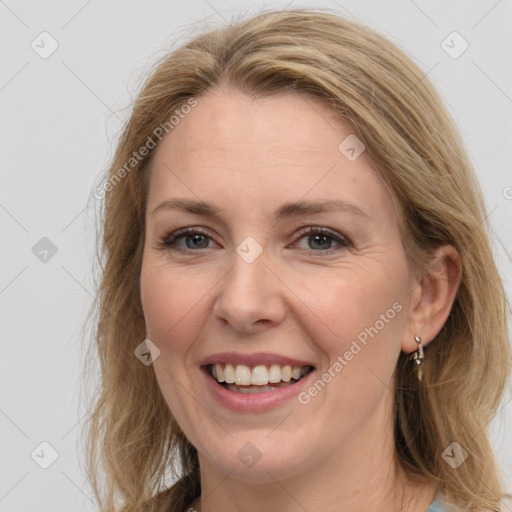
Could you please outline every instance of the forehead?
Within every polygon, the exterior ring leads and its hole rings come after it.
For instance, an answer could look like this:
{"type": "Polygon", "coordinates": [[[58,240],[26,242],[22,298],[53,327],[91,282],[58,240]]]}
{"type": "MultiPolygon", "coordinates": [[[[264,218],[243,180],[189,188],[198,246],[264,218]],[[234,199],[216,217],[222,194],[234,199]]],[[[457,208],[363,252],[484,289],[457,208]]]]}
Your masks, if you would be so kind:
{"type": "Polygon", "coordinates": [[[363,155],[352,161],[338,148],[349,136],[353,137],[351,128],[327,105],[315,98],[295,93],[282,93],[261,99],[254,99],[236,90],[217,89],[197,98],[197,104],[163,139],[158,148],[152,166],[148,204],[149,209],[169,196],[198,198],[214,202],[231,200],[238,204],[243,201],[259,208],[274,207],[276,203],[299,199],[306,195],[311,199],[345,199],[366,204],[367,213],[388,208],[390,199],[381,179],[363,155]]]}
{"type": "Polygon", "coordinates": [[[296,93],[282,93],[259,99],[254,99],[235,89],[216,88],[197,98],[197,104],[164,139],[162,146],[170,147],[182,153],[193,152],[198,149],[222,154],[225,150],[255,153],[262,159],[264,150],[271,161],[284,155],[288,152],[301,153],[307,152],[320,157],[337,152],[338,145],[344,136],[350,133],[350,128],[325,104],[316,98],[296,93]]]}

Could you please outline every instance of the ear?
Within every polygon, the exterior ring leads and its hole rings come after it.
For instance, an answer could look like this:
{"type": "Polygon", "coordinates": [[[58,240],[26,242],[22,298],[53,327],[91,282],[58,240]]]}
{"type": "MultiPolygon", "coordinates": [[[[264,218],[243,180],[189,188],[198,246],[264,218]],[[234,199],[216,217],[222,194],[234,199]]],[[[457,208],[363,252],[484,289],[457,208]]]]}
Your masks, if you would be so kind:
{"type": "Polygon", "coordinates": [[[409,321],[402,342],[402,350],[408,354],[419,348],[414,338],[418,334],[424,347],[438,334],[448,318],[459,286],[462,273],[461,259],[456,249],[450,245],[446,245],[437,249],[426,270],[421,275],[414,278],[411,283],[409,321]]]}

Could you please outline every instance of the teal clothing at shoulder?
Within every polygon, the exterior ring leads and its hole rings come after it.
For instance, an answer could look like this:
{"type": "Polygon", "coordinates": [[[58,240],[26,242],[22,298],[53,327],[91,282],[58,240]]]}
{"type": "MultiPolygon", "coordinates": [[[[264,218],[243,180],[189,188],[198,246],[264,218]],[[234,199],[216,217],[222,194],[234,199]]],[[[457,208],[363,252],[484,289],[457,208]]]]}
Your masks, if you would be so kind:
{"type": "Polygon", "coordinates": [[[430,506],[426,512],[446,512],[446,508],[443,502],[441,494],[438,493],[434,501],[430,506]]]}

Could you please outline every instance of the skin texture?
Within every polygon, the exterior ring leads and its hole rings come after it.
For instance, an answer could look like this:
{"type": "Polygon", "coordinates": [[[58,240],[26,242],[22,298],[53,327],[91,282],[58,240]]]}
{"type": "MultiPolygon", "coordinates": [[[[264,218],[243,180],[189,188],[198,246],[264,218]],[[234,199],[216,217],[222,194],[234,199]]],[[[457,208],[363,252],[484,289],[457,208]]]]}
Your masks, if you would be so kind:
{"type": "Polygon", "coordinates": [[[434,338],[448,317],[460,277],[460,261],[453,247],[440,248],[432,263],[433,273],[412,274],[407,263],[389,190],[363,155],[351,162],[337,147],[353,131],[319,100],[289,92],[256,101],[235,90],[219,87],[198,98],[198,105],[164,138],[155,155],[149,187],[141,292],[148,336],[162,351],[153,366],[164,398],[186,436],[198,450],[201,469],[202,499],[193,504],[196,510],[253,511],[338,511],[341,503],[345,512],[368,510],[426,511],[437,489],[430,481],[414,485],[395,466],[393,437],[393,374],[399,353],[417,350],[413,335],[420,334],[424,346],[434,338]],[[318,379],[349,349],[353,340],[397,303],[402,307],[307,405],[294,398],[265,413],[242,413],[228,410],[213,400],[199,366],[206,356],[225,351],[276,353],[312,362],[318,379]],[[366,216],[340,211],[276,220],[272,212],[284,203],[299,200],[340,199],[353,202],[366,216]],[[178,210],[154,207],[171,197],[207,201],[223,212],[217,219],[178,210]],[[185,227],[201,227],[209,236],[187,246],[184,236],[171,248],[161,247],[169,233],[185,227]],[[259,243],[264,252],[249,265],[235,250],[248,235],[259,243]],[[298,233],[305,226],[331,228],[347,245],[298,233]],[[249,469],[236,455],[248,441],[256,447],[262,457],[249,469]]]}

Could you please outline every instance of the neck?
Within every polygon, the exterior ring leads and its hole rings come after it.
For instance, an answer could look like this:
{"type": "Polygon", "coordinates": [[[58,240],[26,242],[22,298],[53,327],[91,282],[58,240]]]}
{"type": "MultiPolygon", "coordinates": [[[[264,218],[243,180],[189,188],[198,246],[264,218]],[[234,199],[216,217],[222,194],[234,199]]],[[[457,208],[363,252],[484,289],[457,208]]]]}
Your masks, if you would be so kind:
{"type": "Polygon", "coordinates": [[[238,479],[232,474],[222,471],[200,455],[202,495],[191,505],[195,511],[221,510],[227,512],[266,512],[273,509],[282,512],[339,512],[341,506],[344,512],[358,512],[365,510],[388,512],[426,512],[435,497],[438,488],[435,481],[426,479],[414,481],[403,471],[396,460],[392,422],[387,422],[386,434],[374,424],[370,424],[361,429],[350,442],[341,443],[329,456],[315,465],[308,466],[307,471],[294,473],[286,479],[274,480],[263,483],[251,483],[238,479]]]}

